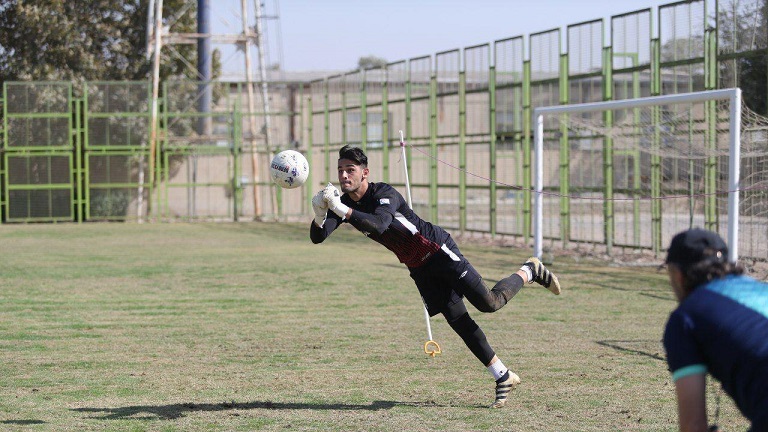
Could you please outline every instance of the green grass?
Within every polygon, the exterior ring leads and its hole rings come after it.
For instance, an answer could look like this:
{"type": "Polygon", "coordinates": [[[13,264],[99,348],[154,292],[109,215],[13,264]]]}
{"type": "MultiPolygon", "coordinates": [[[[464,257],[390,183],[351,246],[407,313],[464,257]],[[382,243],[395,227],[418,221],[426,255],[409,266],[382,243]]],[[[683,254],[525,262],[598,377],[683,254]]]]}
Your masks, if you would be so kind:
{"type": "MultiPolygon", "coordinates": [[[[540,288],[525,288],[510,304],[496,314],[482,314],[468,306],[503,361],[521,376],[522,382],[505,410],[487,410],[493,395],[493,380],[439,316],[432,319],[432,330],[444,353],[432,359],[421,351],[426,333],[420,300],[408,273],[389,251],[351,230],[341,230],[320,246],[309,242],[307,225],[243,223],[237,224],[120,224],[4,225],[0,230],[0,430],[88,431],[92,430],[153,431],[353,430],[380,431],[474,430],[559,431],[676,430],[675,400],[660,341],[665,320],[675,303],[664,274],[648,269],[619,268],[581,258],[558,257],[551,268],[560,276],[564,292],[559,298],[540,288]]],[[[460,242],[463,251],[491,284],[518,268],[531,251],[460,242]]],[[[746,429],[746,423],[724,395],[720,422],[728,430],[746,429]]],[[[710,412],[714,412],[714,388],[708,389],[710,412]]]]}

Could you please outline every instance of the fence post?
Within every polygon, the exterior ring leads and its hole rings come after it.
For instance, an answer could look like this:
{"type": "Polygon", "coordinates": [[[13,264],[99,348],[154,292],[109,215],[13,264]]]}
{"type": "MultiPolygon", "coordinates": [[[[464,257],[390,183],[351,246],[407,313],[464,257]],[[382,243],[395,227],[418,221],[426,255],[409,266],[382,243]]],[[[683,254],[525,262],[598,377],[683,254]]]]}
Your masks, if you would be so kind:
{"type": "Polygon", "coordinates": [[[523,237],[525,244],[530,240],[532,233],[532,195],[531,191],[532,185],[532,157],[531,153],[532,139],[532,117],[531,94],[531,64],[530,60],[523,61],[522,103],[523,107],[523,213],[523,237]]]}
{"type": "Polygon", "coordinates": [[[437,172],[438,168],[436,158],[438,157],[437,138],[437,75],[435,71],[430,76],[429,99],[430,121],[429,125],[430,135],[430,174],[429,197],[430,219],[433,223],[439,223],[438,218],[438,188],[437,190],[438,177],[437,172]]]}
{"type": "Polygon", "coordinates": [[[466,128],[467,130],[466,120],[466,61],[463,70],[459,70],[459,85],[458,89],[459,105],[459,165],[460,169],[459,174],[459,230],[463,233],[467,228],[467,197],[466,172],[467,166],[466,143],[466,128]]]}
{"type": "Polygon", "coordinates": [[[490,172],[490,189],[489,193],[490,197],[490,235],[495,238],[497,231],[497,186],[496,182],[497,178],[496,163],[497,165],[496,147],[497,143],[496,126],[496,69],[494,64],[489,69],[489,130],[490,172]]]}

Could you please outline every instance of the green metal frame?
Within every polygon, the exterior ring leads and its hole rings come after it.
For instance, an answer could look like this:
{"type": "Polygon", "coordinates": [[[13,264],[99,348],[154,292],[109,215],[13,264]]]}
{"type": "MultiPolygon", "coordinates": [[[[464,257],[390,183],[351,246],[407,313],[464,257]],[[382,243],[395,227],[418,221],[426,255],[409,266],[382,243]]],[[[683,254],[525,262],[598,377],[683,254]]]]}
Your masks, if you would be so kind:
{"type": "MultiPolygon", "coordinates": [[[[463,66],[452,84],[453,75],[441,64],[443,55],[451,56],[457,49],[435,53],[435,69],[429,71],[429,85],[424,92],[424,56],[408,60],[408,74],[403,83],[405,90],[402,96],[392,94],[394,79],[388,74],[381,85],[382,102],[371,102],[367,99],[368,89],[364,82],[360,87],[364,128],[369,127],[366,109],[380,106],[384,114],[382,120],[386,134],[393,126],[388,107],[394,100],[405,101],[405,136],[410,145],[407,149],[408,167],[412,170],[412,148],[423,148],[428,155],[429,185],[414,180],[411,185],[414,189],[428,189],[425,217],[434,222],[440,222],[440,191],[453,188],[458,190],[459,231],[467,231],[472,223],[467,200],[469,189],[475,187],[468,184],[466,171],[473,156],[470,151],[469,117],[479,111],[486,111],[490,130],[488,138],[490,183],[487,189],[491,198],[488,206],[489,234],[498,235],[497,139],[501,136],[497,131],[498,91],[520,91],[522,119],[519,135],[521,155],[523,205],[521,212],[522,233],[517,234],[525,241],[530,241],[532,230],[532,133],[530,121],[533,106],[542,102],[536,99],[546,86],[558,85],[559,91],[555,100],[562,104],[570,103],[571,80],[589,77],[602,78],[602,100],[615,100],[614,86],[625,85],[628,97],[642,97],[641,74],[646,71],[650,76],[650,95],[662,94],[662,69],[703,63],[706,69],[706,89],[717,88],[717,28],[705,28],[704,23],[692,22],[693,31],[704,31],[706,48],[703,59],[679,59],[661,62],[661,37],[653,37],[655,23],[669,18],[661,16],[665,7],[698,8],[704,1],[683,1],[660,7],[656,17],[649,7],[613,17],[648,21],[649,27],[637,28],[641,41],[647,41],[648,57],[641,61],[638,52],[616,52],[612,45],[602,47],[602,69],[575,76],[569,75],[569,60],[573,52],[560,53],[557,78],[543,78],[534,71],[530,58],[539,53],[532,52],[521,63],[522,78],[519,85],[498,85],[497,66],[492,60],[488,65],[488,103],[486,107],[471,106],[466,53],[477,46],[464,48],[463,66]],[[458,183],[440,181],[438,158],[442,151],[450,151],[458,160],[458,183]],[[439,103],[446,98],[458,100],[457,118],[449,120],[458,126],[458,132],[446,133],[439,117],[439,103]],[[427,136],[414,136],[416,118],[426,119],[427,123],[418,125],[419,131],[428,130],[427,136]],[[619,57],[629,58],[629,66],[617,68],[612,60],[619,57]],[[626,84],[618,84],[613,78],[619,74],[630,74],[626,84]],[[418,93],[414,92],[417,73],[419,81],[418,93]]],[[[615,220],[617,216],[612,200],[619,194],[638,198],[642,195],[641,160],[637,151],[614,150],[612,139],[605,136],[603,149],[602,174],[604,181],[601,191],[606,201],[603,210],[604,242],[610,254],[615,246],[635,248],[648,246],[639,244],[644,223],[639,200],[634,200],[627,215],[631,220],[631,236],[616,245],[615,220]],[[633,174],[626,186],[613,186],[616,157],[623,158],[622,170],[633,174]]],[[[558,129],[560,140],[559,165],[560,231],[558,236],[566,245],[571,239],[572,221],[570,192],[572,188],[570,177],[572,171],[568,134],[565,125],[558,129]]],[[[658,199],[651,199],[651,248],[657,253],[662,250],[662,223],[663,203],[658,199]]],[[[661,198],[662,158],[654,154],[650,160],[650,198],[661,198]]],[[[706,225],[712,229],[718,222],[716,197],[710,196],[706,203],[706,225]]],[[[707,170],[707,194],[715,190],[716,161],[712,160],[707,170]]],[[[310,116],[325,115],[325,130],[329,130],[328,102],[324,112],[310,109],[310,116]]],[[[614,122],[613,113],[605,112],[603,121],[608,128],[614,122]]],[[[383,179],[389,179],[389,158],[384,156],[383,179]]],[[[711,120],[708,133],[713,146],[716,124],[711,120]]],[[[326,158],[333,144],[327,134],[324,142],[326,158]]],[[[658,133],[650,139],[652,146],[661,146],[661,138],[658,133]]],[[[651,112],[656,121],[661,121],[661,111],[657,108],[651,112]]],[[[328,100],[334,90],[326,85],[324,98],[328,100]]],[[[683,85],[679,91],[691,91],[690,85],[683,85]]],[[[603,21],[595,20],[573,25],[589,24],[603,21]]],[[[710,104],[710,113],[714,119],[714,104],[710,104]]],[[[635,109],[631,115],[638,117],[641,111],[635,109]]],[[[601,38],[606,38],[604,25],[601,38]]],[[[529,36],[545,35],[548,31],[529,36]]],[[[694,9],[681,9],[684,13],[694,9]]]]}
{"type": "MultiPolygon", "coordinates": [[[[142,197],[145,206],[150,207],[153,187],[150,171],[152,165],[149,160],[150,152],[148,139],[151,117],[151,86],[149,81],[95,81],[86,83],[88,90],[93,86],[106,86],[126,89],[135,86],[144,89],[144,101],[142,110],[126,111],[96,111],[89,109],[92,99],[90,91],[85,91],[82,100],[83,114],[75,117],[83,120],[82,133],[76,135],[82,139],[82,151],[77,151],[77,167],[83,167],[79,171],[81,178],[77,185],[83,185],[82,199],[77,209],[84,209],[84,220],[104,219],[111,220],[121,220],[140,219],[144,216],[123,214],[93,215],[91,211],[92,205],[92,190],[111,190],[133,189],[149,198],[142,197]],[[112,182],[92,184],[88,175],[91,171],[89,161],[91,156],[123,156],[136,158],[139,169],[145,169],[144,183],[140,184],[138,179],[134,182],[112,182]],[[107,121],[111,119],[120,119],[128,122],[132,119],[143,119],[146,123],[147,129],[144,134],[139,136],[139,141],[143,144],[138,145],[123,141],[115,143],[111,142],[109,133],[106,134],[107,142],[97,144],[93,143],[91,129],[92,120],[103,120],[107,121]]],[[[128,142],[134,132],[129,125],[126,129],[128,142]]],[[[104,97],[109,100],[109,93],[104,97]]]]}
{"type": "MultiPolygon", "coordinates": [[[[382,143],[380,179],[402,187],[391,179],[399,177],[390,160],[396,138],[392,131],[404,129],[411,187],[418,192],[420,214],[434,223],[452,223],[440,213],[446,190],[458,191],[458,231],[466,232],[487,221],[489,235],[513,235],[529,243],[532,233],[532,142],[531,115],[535,105],[571,103],[571,85],[584,77],[602,81],[602,100],[614,100],[623,89],[631,97],[642,96],[641,77],[650,74],[650,95],[660,95],[667,84],[672,92],[699,90],[701,82],[676,70],[703,69],[704,90],[719,88],[719,61],[767,53],[768,49],[731,53],[718,53],[718,29],[697,18],[701,9],[708,11],[706,0],[686,0],[660,6],[655,16],[649,7],[610,18],[648,21],[648,28],[618,30],[618,36],[638,41],[639,48],[622,49],[614,28],[609,46],[603,46],[600,69],[570,75],[569,66],[579,53],[569,48],[565,53],[554,47],[555,38],[536,45],[534,37],[561,31],[557,29],[493,42],[493,54],[488,43],[390,63],[378,69],[352,71],[311,82],[312,94],[298,94],[299,111],[269,114],[299,116],[300,130],[310,154],[321,156],[310,159],[314,181],[335,181],[335,153],[339,146],[357,140],[350,132],[359,125],[361,146],[376,155],[379,151],[368,138],[376,113],[381,110],[382,143]],[[673,17],[689,17],[687,30],[694,36],[703,35],[704,53],[680,58],[661,55],[671,41],[661,32],[673,17]],[[475,184],[467,178],[478,148],[489,151],[489,186],[475,184]],[[499,43],[519,39],[525,55],[500,72],[499,43]],[[477,71],[468,66],[469,53],[483,52],[488,46],[487,87],[477,88],[477,71]],[[499,214],[501,192],[521,188],[522,202],[515,196],[515,214],[499,214]],[[447,177],[438,160],[447,152],[458,161],[459,175],[447,177]],[[520,185],[498,185],[499,172],[507,167],[521,173],[520,185]],[[487,211],[478,216],[478,205],[468,199],[474,189],[488,195],[487,211]],[[557,75],[541,75],[536,65],[541,55],[558,63],[545,66],[557,75]],[[497,115],[513,113],[511,129],[499,130],[497,115]],[[489,133],[480,135],[472,121],[486,118],[489,133]],[[501,218],[514,219],[514,230],[499,229],[501,218]],[[512,154],[513,167],[498,166],[505,161],[500,154],[512,154]],[[616,67],[614,58],[628,58],[629,67],[616,67]],[[360,110],[359,124],[352,124],[348,114],[360,110]],[[675,74],[675,83],[661,81],[668,70],[675,74]],[[499,73],[521,74],[519,82],[499,73]],[[499,147],[499,142],[512,143],[511,152],[499,147]],[[442,102],[458,104],[443,112],[442,102]],[[417,168],[418,179],[413,180],[414,161],[417,168]],[[440,119],[448,111],[451,118],[440,119]]],[[[137,183],[117,181],[93,185],[89,157],[101,155],[146,157],[148,149],[143,146],[110,142],[93,145],[91,119],[150,118],[149,106],[139,112],[94,112],[88,92],[77,98],[71,83],[41,82],[24,85],[68,85],[66,112],[15,112],[8,104],[8,84],[4,83],[2,106],[2,139],[0,220],[16,222],[71,220],[77,222],[91,220],[91,189],[120,189],[140,187],[137,183]],[[9,159],[40,156],[67,156],[71,184],[9,185],[9,159]],[[9,218],[13,191],[70,189],[72,217],[9,218]],[[10,141],[9,125],[16,119],[67,123],[67,142],[55,145],[16,145],[10,141]]],[[[603,184],[592,188],[603,193],[603,241],[610,254],[615,247],[648,248],[639,242],[644,226],[639,199],[634,201],[631,211],[613,207],[613,198],[623,194],[631,198],[650,193],[650,248],[658,255],[664,248],[662,182],[664,158],[652,154],[648,166],[642,166],[637,151],[615,150],[610,136],[603,139],[602,168],[603,184]],[[616,238],[617,210],[632,218],[632,234],[626,242],[616,238]],[[621,167],[634,174],[631,184],[613,186],[621,167]],[[648,182],[641,184],[640,171],[650,173],[648,182]]],[[[167,216],[167,158],[169,154],[228,154],[232,159],[231,187],[235,195],[231,218],[238,220],[245,187],[242,181],[244,151],[242,123],[244,116],[262,116],[266,113],[250,113],[237,101],[231,108],[231,146],[227,149],[194,145],[170,145],[168,124],[178,118],[202,115],[193,112],[171,113],[166,84],[160,100],[159,143],[145,187],[158,215],[167,216]]],[[[567,128],[563,125],[546,132],[559,135],[558,186],[550,185],[546,189],[559,195],[559,232],[548,231],[549,240],[576,241],[571,196],[574,171],[567,128]]],[[[722,222],[717,195],[718,159],[708,159],[704,175],[704,225],[716,230],[722,222]]],[[[308,210],[311,185],[301,189],[302,207],[289,209],[283,200],[290,195],[267,181],[259,181],[258,188],[271,188],[277,198],[274,216],[299,215],[308,210]]],[[[714,148],[717,134],[716,103],[706,103],[707,124],[702,133],[714,148]]],[[[689,195],[691,224],[696,191],[691,187],[681,193],[689,195]]],[[[655,149],[663,145],[658,131],[648,140],[655,149]]],[[[82,85],[127,85],[132,83],[103,81],[82,85]]],[[[603,120],[609,128],[614,122],[613,113],[605,112],[603,120]]],[[[662,121],[662,111],[656,107],[651,114],[655,122],[662,121]]],[[[244,84],[234,83],[230,90],[240,94],[244,84]]],[[[140,82],[150,99],[150,83],[140,82]]],[[[257,149],[257,156],[263,159],[267,150],[257,149]]],[[[568,26],[573,27],[603,21],[596,20],[568,26]]]]}
{"type": "MultiPolygon", "coordinates": [[[[4,221],[11,222],[54,222],[73,221],[78,222],[82,220],[79,203],[79,199],[81,195],[79,161],[78,157],[80,146],[80,104],[73,96],[72,83],[57,81],[48,82],[4,82],[3,87],[3,122],[2,126],[3,164],[4,168],[2,182],[4,200],[2,201],[4,221]],[[9,109],[8,86],[22,86],[28,88],[47,86],[55,86],[64,88],[65,92],[67,112],[17,112],[9,109]],[[68,172],[67,174],[68,182],[41,181],[33,184],[12,184],[9,160],[15,158],[25,159],[38,157],[49,158],[63,157],[67,159],[68,172]],[[9,122],[15,119],[44,120],[48,123],[47,136],[51,136],[50,121],[63,120],[66,124],[66,144],[52,145],[14,145],[9,136],[9,122]],[[12,210],[16,204],[11,196],[16,191],[27,191],[31,193],[37,191],[48,192],[48,215],[33,215],[30,201],[26,201],[27,211],[25,217],[14,217],[12,210]],[[63,190],[68,191],[70,199],[69,214],[62,216],[56,214],[51,194],[63,190]]],[[[52,176],[50,164],[48,170],[42,173],[43,177],[50,179],[52,176]]]]}

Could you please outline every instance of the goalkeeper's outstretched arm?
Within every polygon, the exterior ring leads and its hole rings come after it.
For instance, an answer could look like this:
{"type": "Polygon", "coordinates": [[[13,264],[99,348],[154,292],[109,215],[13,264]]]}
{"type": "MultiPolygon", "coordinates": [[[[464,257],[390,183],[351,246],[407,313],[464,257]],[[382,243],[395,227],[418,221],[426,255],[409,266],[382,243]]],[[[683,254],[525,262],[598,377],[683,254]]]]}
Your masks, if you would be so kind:
{"type": "Polygon", "coordinates": [[[341,219],[337,216],[329,213],[323,226],[319,227],[314,221],[310,222],[310,238],[313,243],[316,244],[322,243],[325,239],[329,237],[334,230],[340,225],[341,219]]]}
{"type": "Polygon", "coordinates": [[[374,214],[371,214],[355,210],[353,210],[349,218],[349,223],[361,232],[375,233],[380,235],[388,229],[394,217],[392,213],[386,210],[382,211],[378,209],[384,209],[383,207],[379,207],[374,214]]]}

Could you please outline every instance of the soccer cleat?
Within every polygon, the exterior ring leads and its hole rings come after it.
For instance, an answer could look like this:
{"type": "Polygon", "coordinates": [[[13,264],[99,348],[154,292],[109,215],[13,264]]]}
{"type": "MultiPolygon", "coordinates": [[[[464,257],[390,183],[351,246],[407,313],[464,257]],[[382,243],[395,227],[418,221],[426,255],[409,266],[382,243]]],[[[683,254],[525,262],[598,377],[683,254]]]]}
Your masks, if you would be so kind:
{"type": "Polygon", "coordinates": [[[523,264],[531,270],[532,278],[529,282],[530,283],[536,282],[543,286],[557,296],[561,293],[560,285],[557,277],[548,270],[540,260],[535,257],[531,257],[523,264]]]}
{"type": "Polygon", "coordinates": [[[501,408],[505,406],[509,393],[520,384],[521,380],[515,373],[509,371],[509,376],[506,380],[502,382],[496,383],[495,396],[495,400],[491,407],[492,408],[501,408]]]}

